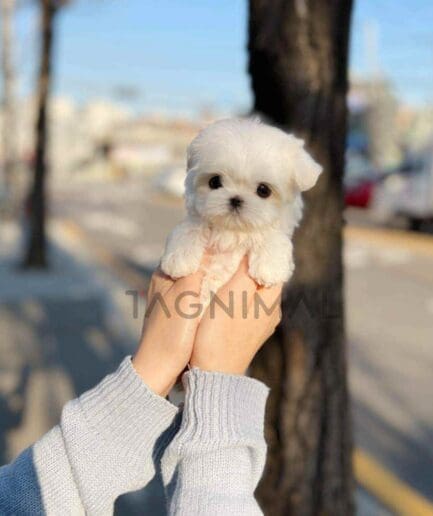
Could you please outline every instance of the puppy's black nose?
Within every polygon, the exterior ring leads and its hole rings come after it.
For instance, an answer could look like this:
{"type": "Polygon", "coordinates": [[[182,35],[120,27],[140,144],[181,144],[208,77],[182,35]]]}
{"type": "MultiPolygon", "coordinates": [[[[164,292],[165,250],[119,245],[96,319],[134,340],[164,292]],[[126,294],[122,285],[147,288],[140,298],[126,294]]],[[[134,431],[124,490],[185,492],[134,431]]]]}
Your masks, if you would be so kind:
{"type": "Polygon", "coordinates": [[[238,209],[242,206],[243,202],[244,202],[243,199],[238,196],[236,196],[231,198],[230,199],[230,205],[232,208],[237,210],[238,209]]]}

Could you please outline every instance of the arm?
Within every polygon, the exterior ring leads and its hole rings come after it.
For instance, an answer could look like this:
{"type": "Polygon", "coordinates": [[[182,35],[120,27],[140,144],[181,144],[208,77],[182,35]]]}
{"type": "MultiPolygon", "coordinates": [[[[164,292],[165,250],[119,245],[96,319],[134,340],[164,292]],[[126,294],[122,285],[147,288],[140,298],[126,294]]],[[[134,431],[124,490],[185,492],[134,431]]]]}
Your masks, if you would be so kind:
{"type": "Polygon", "coordinates": [[[176,407],[149,389],[133,369],[130,358],[126,357],[116,372],[108,376],[98,386],[64,406],[60,423],[32,447],[23,452],[13,463],[0,469],[0,513],[5,514],[107,514],[112,512],[114,502],[119,495],[143,487],[155,474],[155,463],[175,432],[176,407]]]}
{"type": "Polygon", "coordinates": [[[264,385],[257,381],[246,377],[209,372],[193,369],[184,375],[186,397],[181,426],[179,431],[165,452],[162,462],[163,475],[169,501],[168,514],[189,516],[203,514],[210,516],[240,515],[251,516],[262,513],[254,497],[254,492],[263,470],[266,454],[266,446],[263,435],[264,413],[268,390],[264,385]]]}
{"type": "Polygon", "coordinates": [[[254,498],[254,491],[262,473],[265,460],[266,447],[263,435],[264,412],[268,389],[258,381],[243,376],[256,352],[275,329],[280,317],[280,302],[281,286],[257,290],[257,285],[247,274],[247,265],[244,259],[236,275],[217,293],[222,305],[227,307],[232,299],[233,313],[228,313],[217,304],[208,308],[198,328],[191,359],[192,370],[184,375],[186,397],[180,430],[163,455],[162,468],[170,515],[193,516],[204,514],[212,516],[245,515],[262,514],[254,498]],[[255,303],[257,294],[268,309],[256,310],[255,303]],[[247,313],[245,313],[245,297],[247,302],[247,313]]]}
{"type": "Polygon", "coordinates": [[[178,295],[186,290],[198,294],[202,279],[202,272],[176,282],[158,272],[152,277],[148,297],[160,296],[164,297],[164,306],[172,314],[168,318],[160,303],[147,311],[141,342],[133,360],[126,358],[115,373],[106,377],[100,384],[64,407],[60,423],[32,447],[25,451],[11,464],[0,469],[0,514],[75,514],[105,515],[111,513],[115,499],[121,494],[141,488],[153,477],[160,456],[176,430],[177,409],[164,398],[189,360],[199,319],[181,318],[175,309],[178,295]]]}

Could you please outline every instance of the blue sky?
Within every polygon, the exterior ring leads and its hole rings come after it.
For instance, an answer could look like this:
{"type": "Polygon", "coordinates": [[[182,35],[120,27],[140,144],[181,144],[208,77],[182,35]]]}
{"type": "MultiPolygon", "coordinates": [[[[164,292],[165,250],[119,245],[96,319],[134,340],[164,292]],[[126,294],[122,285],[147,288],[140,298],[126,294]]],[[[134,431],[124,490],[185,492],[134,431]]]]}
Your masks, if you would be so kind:
{"type": "MultiPolygon", "coordinates": [[[[193,111],[205,106],[213,106],[226,111],[241,111],[250,107],[251,97],[247,72],[246,39],[247,0],[79,0],[62,12],[58,20],[58,36],[56,52],[56,93],[69,95],[81,101],[97,97],[113,97],[113,91],[120,86],[135,88],[139,94],[135,103],[138,109],[165,110],[172,112],[193,111]]],[[[378,70],[393,81],[397,94],[409,103],[433,102],[433,1],[427,0],[355,0],[351,49],[351,68],[354,73],[363,76],[378,70]],[[373,34],[366,45],[366,33],[373,34]]],[[[28,90],[34,74],[37,43],[35,13],[33,9],[28,8],[21,11],[18,18],[18,31],[20,42],[18,57],[24,90],[28,90]]]]}

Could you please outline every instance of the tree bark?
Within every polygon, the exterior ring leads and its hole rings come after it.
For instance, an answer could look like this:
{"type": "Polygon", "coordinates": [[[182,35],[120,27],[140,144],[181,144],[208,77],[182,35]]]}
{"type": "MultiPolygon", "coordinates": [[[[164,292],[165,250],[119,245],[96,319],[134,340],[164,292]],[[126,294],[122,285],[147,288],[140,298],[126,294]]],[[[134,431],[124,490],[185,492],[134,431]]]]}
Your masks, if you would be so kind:
{"type": "Polygon", "coordinates": [[[252,375],[268,384],[272,390],[268,407],[266,428],[269,450],[265,475],[258,489],[258,496],[266,515],[318,515],[347,516],[353,514],[351,451],[352,443],[346,373],[342,254],[343,201],[342,184],[345,151],[348,44],[352,1],[348,0],[250,0],[249,23],[249,70],[255,99],[254,110],[282,128],[304,138],[307,148],[324,169],[317,186],[305,195],[306,204],[302,224],[295,236],[295,253],[296,271],[283,296],[283,320],[276,334],[258,355],[251,369],[252,375]]]}
{"type": "Polygon", "coordinates": [[[3,164],[3,180],[7,193],[11,190],[17,158],[17,139],[16,116],[16,104],[15,89],[16,81],[13,63],[13,20],[15,5],[15,0],[1,0],[0,6],[1,10],[1,28],[2,50],[1,62],[3,82],[3,96],[2,100],[3,116],[2,132],[3,164]]]}
{"type": "Polygon", "coordinates": [[[48,173],[48,161],[47,157],[48,141],[48,107],[52,78],[52,56],[54,33],[54,24],[57,7],[54,0],[39,0],[41,15],[41,39],[42,39],[37,91],[37,117],[35,131],[35,148],[33,181],[29,195],[30,225],[30,231],[27,251],[24,261],[24,266],[28,268],[43,268],[47,266],[46,223],[46,177],[48,173]]]}

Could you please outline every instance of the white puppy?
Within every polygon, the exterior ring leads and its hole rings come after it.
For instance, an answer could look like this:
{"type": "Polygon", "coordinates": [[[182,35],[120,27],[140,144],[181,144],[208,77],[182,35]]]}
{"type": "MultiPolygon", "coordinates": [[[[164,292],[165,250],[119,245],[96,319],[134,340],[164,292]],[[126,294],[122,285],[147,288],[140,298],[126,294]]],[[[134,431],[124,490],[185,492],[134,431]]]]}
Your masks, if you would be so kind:
{"type": "Polygon", "coordinates": [[[294,269],[291,237],[302,216],[301,192],[313,188],[322,169],[303,148],[303,141],[278,129],[251,119],[228,119],[215,122],[200,132],[190,145],[187,152],[186,202],[187,218],[174,229],[167,242],[161,265],[163,271],[174,279],[196,272],[199,268],[205,248],[211,250],[211,258],[206,270],[202,288],[202,302],[207,303],[211,295],[231,278],[244,255],[248,255],[249,273],[257,283],[267,286],[286,281],[291,277],[294,269]]]}

